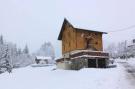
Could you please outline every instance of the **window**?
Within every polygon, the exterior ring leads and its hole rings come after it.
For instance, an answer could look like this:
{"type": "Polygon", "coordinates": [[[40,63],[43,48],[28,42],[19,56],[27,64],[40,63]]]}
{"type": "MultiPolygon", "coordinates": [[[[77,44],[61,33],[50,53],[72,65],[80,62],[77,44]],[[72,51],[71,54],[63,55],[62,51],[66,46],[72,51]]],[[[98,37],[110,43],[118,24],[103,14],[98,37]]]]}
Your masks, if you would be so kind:
{"type": "Polygon", "coordinates": [[[99,42],[95,42],[96,46],[98,43],[99,42]]]}
{"type": "Polygon", "coordinates": [[[99,34],[95,33],[96,36],[99,34]]]}

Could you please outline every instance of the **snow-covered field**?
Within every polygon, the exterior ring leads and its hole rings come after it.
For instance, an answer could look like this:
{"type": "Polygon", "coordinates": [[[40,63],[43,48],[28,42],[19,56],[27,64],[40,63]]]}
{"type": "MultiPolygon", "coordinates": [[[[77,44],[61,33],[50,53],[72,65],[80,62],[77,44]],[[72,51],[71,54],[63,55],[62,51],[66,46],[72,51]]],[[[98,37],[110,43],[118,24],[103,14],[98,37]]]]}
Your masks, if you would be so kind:
{"type": "Polygon", "coordinates": [[[0,89],[135,89],[132,85],[127,77],[126,73],[124,69],[121,65],[118,64],[117,67],[113,68],[102,69],[90,68],[85,68],[78,71],[68,70],[62,70],[56,69],[58,70],[52,70],[56,67],[55,66],[39,67],[31,67],[31,66],[23,68],[13,70],[13,73],[4,73],[0,75],[0,89]]]}

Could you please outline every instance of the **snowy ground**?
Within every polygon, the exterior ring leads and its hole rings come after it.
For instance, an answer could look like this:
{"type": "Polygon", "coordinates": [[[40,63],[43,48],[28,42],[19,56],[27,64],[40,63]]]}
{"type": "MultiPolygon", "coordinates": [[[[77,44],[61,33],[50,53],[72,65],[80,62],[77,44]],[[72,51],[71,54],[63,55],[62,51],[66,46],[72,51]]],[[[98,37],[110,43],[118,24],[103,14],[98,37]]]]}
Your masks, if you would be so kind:
{"type": "Polygon", "coordinates": [[[4,73],[0,75],[0,89],[135,89],[134,84],[131,82],[127,72],[126,72],[124,67],[120,64],[117,64],[117,67],[104,69],[86,68],[82,69],[78,71],[66,70],[54,70],[52,69],[56,67],[55,66],[41,67],[27,67],[13,70],[13,73],[9,74],[10,73],[4,73]]]}
{"type": "Polygon", "coordinates": [[[127,75],[128,80],[130,80],[130,83],[135,86],[135,58],[131,58],[129,59],[120,61],[122,60],[119,60],[118,63],[122,65],[124,68],[126,72],[126,77],[127,75]]]}

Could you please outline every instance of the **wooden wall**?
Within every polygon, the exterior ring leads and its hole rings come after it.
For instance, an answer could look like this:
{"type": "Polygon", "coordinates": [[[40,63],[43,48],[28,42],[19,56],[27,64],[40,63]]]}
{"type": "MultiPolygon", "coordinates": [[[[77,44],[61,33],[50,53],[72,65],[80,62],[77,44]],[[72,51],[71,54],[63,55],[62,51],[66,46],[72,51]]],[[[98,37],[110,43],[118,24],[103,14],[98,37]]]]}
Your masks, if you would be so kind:
{"type": "Polygon", "coordinates": [[[66,25],[63,32],[62,37],[62,54],[68,52],[72,50],[75,50],[76,48],[76,30],[71,26],[67,24],[66,25]]]}
{"type": "Polygon", "coordinates": [[[86,45],[87,43],[85,38],[81,36],[83,35],[81,34],[83,34],[87,35],[92,34],[92,35],[94,39],[92,42],[93,45],[94,43],[94,47],[99,51],[102,51],[103,50],[102,43],[102,33],[91,32],[89,31],[82,30],[78,30],[74,28],[68,24],[67,23],[62,34],[62,54],[72,51],[78,49],[86,49],[86,45]]]}

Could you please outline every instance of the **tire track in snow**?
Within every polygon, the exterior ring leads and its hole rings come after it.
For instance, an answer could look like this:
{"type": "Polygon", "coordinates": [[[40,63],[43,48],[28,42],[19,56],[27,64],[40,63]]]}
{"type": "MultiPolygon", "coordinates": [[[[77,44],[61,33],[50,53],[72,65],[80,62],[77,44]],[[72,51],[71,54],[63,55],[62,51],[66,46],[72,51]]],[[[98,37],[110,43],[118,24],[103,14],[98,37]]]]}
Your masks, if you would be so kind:
{"type": "Polygon", "coordinates": [[[127,77],[127,78],[131,83],[134,87],[135,85],[135,67],[126,62],[118,62],[118,64],[122,65],[124,67],[127,77]]]}

